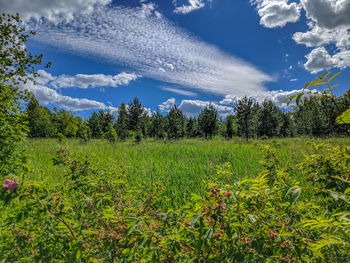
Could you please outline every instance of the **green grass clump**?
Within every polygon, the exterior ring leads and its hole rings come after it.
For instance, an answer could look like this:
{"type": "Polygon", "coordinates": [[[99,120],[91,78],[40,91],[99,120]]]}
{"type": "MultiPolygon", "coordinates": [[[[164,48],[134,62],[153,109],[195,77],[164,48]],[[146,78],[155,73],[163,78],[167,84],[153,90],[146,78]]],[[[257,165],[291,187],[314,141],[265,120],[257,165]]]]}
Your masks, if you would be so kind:
{"type": "MultiPolygon", "coordinates": [[[[179,206],[193,194],[202,194],[206,181],[210,180],[215,181],[216,171],[223,165],[229,162],[232,176],[225,178],[231,184],[243,178],[254,178],[261,170],[262,151],[260,146],[267,144],[272,145],[282,166],[293,165],[303,160],[304,155],[314,153],[314,149],[310,144],[310,139],[305,138],[258,140],[245,141],[239,138],[228,141],[220,138],[213,140],[189,139],[169,142],[148,140],[137,144],[132,141],[119,142],[112,144],[105,140],[92,140],[87,143],[82,143],[78,140],[68,139],[60,143],[54,139],[33,139],[28,142],[28,161],[33,170],[31,174],[32,179],[38,179],[42,181],[49,187],[54,187],[59,183],[64,183],[63,168],[53,165],[52,158],[56,156],[56,151],[62,148],[66,149],[78,158],[87,155],[102,167],[113,167],[125,174],[129,184],[133,186],[142,187],[145,192],[153,192],[155,183],[161,183],[165,189],[164,194],[171,200],[172,206],[179,206]]],[[[317,142],[326,142],[333,146],[342,145],[350,145],[350,138],[334,138],[330,139],[312,139],[317,142]]]]}

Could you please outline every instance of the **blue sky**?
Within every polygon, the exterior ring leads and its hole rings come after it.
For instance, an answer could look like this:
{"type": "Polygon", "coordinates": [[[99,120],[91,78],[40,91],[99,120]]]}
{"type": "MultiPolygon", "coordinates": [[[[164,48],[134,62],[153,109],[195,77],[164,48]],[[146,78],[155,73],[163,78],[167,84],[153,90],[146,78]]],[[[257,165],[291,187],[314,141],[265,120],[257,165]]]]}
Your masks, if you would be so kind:
{"type": "Polygon", "coordinates": [[[128,0],[64,0],[60,1],[34,0],[30,1],[20,0],[7,1],[0,0],[0,7],[7,12],[19,12],[25,20],[28,27],[37,31],[37,35],[26,44],[31,53],[43,53],[45,60],[53,62],[50,69],[42,68],[36,84],[30,82],[26,87],[33,92],[43,105],[60,107],[77,112],[80,116],[88,116],[92,111],[101,109],[116,112],[121,102],[129,102],[135,97],[139,98],[145,107],[153,111],[158,108],[165,113],[175,101],[187,115],[195,115],[211,101],[215,104],[220,114],[224,115],[232,112],[234,102],[246,94],[260,101],[269,97],[278,104],[286,97],[300,91],[305,83],[312,80],[325,71],[343,72],[335,81],[341,86],[335,91],[339,96],[350,87],[349,67],[350,63],[350,1],[346,0],[259,0],[255,1],[239,0],[156,0],[152,1],[128,0]]]}

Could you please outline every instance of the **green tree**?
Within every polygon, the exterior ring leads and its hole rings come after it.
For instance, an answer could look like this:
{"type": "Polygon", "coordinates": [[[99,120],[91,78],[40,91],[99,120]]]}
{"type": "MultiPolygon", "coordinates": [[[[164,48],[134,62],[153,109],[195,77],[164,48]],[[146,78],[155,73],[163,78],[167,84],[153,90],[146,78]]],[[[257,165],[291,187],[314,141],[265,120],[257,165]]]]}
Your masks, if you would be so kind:
{"type": "Polygon", "coordinates": [[[229,139],[230,139],[235,135],[237,134],[237,119],[235,115],[228,115],[226,118],[226,127],[224,136],[229,139]]]}
{"type": "Polygon", "coordinates": [[[258,135],[260,136],[275,137],[280,135],[280,130],[282,123],[282,114],[279,108],[270,100],[265,99],[261,104],[260,112],[259,117],[259,122],[258,135]]]}
{"type": "Polygon", "coordinates": [[[33,95],[32,95],[27,105],[26,111],[28,124],[29,128],[29,136],[33,138],[34,137],[54,137],[57,135],[57,131],[56,127],[54,123],[54,115],[47,107],[43,107],[39,105],[39,103],[33,95]]]}
{"type": "Polygon", "coordinates": [[[98,114],[95,112],[93,112],[90,116],[88,120],[88,125],[91,131],[91,136],[94,138],[101,138],[103,134],[103,132],[99,118],[98,114]]]}
{"type": "Polygon", "coordinates": [[[192,117],[190,117],[186,122],[185,131],[187,139],[188,138],[194,138],[198,136],[199,135],[198,128],[198,124],[196,119],[192,117]]]}
{"type": "Polygon", "coordinates": [[[238,101],[236,106],[237,108],[237,114],[238,134],[243,137],[247,140],[255,135],[257,122],[255,116],[257,111],[257,107],[254,103],[252,99],[245,96],[245,97],[238,101]]]}
{"type": "Polygon", "coordinates": [[[116,132],[112,124],[110,122],[107,127],[107,129],[104,135],[104,136],[109,142],[114,143],[116,142],[118,137],[116,132]]]}
{"type": "Polygon", "coordinates": [[[129,129],[128,131],[129,125],[129,119],[127,109],[125,103],[122,103],[119,108],[118,111],[118,117],[116,122],[114,126],[118,135],[118,137],[121,141],[125,141],[129,134],[129,129]]]}
{"type": "Polygon", "coordinates": [[[165,117],[161,114],[160,114],[158,110],[157,110],[155,114],[152,115],[151,126],[150,125],[149,135],[157,139],[163,139],[165,136],[165,117]]]}
{"type": "Polygon", "coordinates": [[[203,111],[199,114],[198,119],[198,124],[200,129],[202,133],[206,139],[211,138],[216,134],[218,127],[218,114],[213,104],[210,103],[207,107],[205,107],[203,111]]]}
{"type": "Polygon", "coordinates": [[[166,128],[168,139],[178,139],[184,137],[184,122],[185,118],[181,110],[174,104],[167,116],[167,128],[166,128]]]}
{"type": "Polygon", "coordinates": [[[129,124],[129,130],[133,131],[137,131],[140,129],[142,129],[142,118],[144,115],[144,108],[140,102],[138,98],[134,98],[133,101],[128,104],[128,108],[129,124]]]}
{"type": "Polygon", "coordinates": [[[22,144],[26,136],[28,130],[25,115],[21,114],[22,109],[21,105],[21,101],[28,99],[27,93],[19,90],[18,85],[34,78],[36,76],[35,65],[42,63],[42,55],[35,56],[28,52],[24,44],[30,36],[35,34],[33,31],[27,34],[25,28],[20,26],[22,22],[19,15],[10,15],[2,14],[0,17],[0,61],[1,65],[0,70],[0,176],[6,176],[10,174],[15,174],[17,170],[23,166],[24,162],[23,149],[22,144]]]}

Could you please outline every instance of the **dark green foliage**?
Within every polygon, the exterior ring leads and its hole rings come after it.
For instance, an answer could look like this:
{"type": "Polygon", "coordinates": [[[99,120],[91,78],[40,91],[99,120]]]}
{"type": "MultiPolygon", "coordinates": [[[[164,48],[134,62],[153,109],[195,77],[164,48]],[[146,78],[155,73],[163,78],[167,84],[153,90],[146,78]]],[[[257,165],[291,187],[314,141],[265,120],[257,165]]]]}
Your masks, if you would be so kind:
{"type": "Polygon", "coordinates": [[[5,84],[0,83],[0,179],[10,174],[15,174],[18,168],[21,168],[24,162],[23,151],[22,144],[26,136],[28,129],[25,120],[26,116],[20,113],[21,111],[20,101],[23,97],[16,87],[4,85],[5,84]]]}
{"type": "Polygon", "coordinates": [[[198,120],[192,117],[190,117],[186,122],[185,131],[187,139],[188,138],[194,138],[199,136],[200,134],[198,126],[198,120]]]}
{"type": "Polygon", "coordinates": [[[265,100],[261,103],[261,107],[259,113],[259,123],[258,134],[259,136],[276,137],[280,135],[280,129],[282,125],[282,114],[279,108],[270,100],[265,100]]]}
{"type": "Polygon", "coordinates": [[[226,117],[224,137],[230,139],[234,136],[237,135],[237,119],[235,115],[229,115],[226,117]]]}
{"type": "Polygon", "coordinates": [[[237,115],[238,134],[243,137],[247,140],[252,137],[256,136],[256,130],[257,126],[256,117],[257,112],[256,111],[257,105],[256,107],[252,99],[247,97],[242,98],[244,99],[239,100],[236,106],[237,110],[236,117],[237,115]]]}
{"type": "Polygon", "coordinates": [[[17,85],[32,80],[36,75],[34,66],[42,63],[42,55],[35,56],[27,51],[25,44],[29,36],[34,34],[34,32],[26,33],[18,14],[16,15],[10,15],[2,14],[0,17],[0,109],[0,177],[14,174],[19,168],[23,167],[24,161],[22,144],[26,136],[27,131],[26,119],[26,115],[21,113],[21,107],[20,102],[28,100],[28,94],[19,90],[17,85]],[[11,83],[9,86],[3,83],[11,83]]]}
{"type": "Polygon", "coordinates": [[[39,102],[35,99],[32,95],[27,105],[27,109],[26,110],[29,129],[29,136],[33,138],[38,137],[55,137],[57,134],[57,128],[54,121],[55,117],[53,113],[49,109],[45,107],[39,106],[39,102]]]}
{"type": "Polygon", "coordinates": [[[152,115],[151,120],[151,124],[149,130],[149,136],[158,139],[163,139],[165,136],[165,117],[159,113],[158,109],[155,114],[152,115]]]}
{"type": "Polygon", "coordinates": [[[184,127],[185,117],[180,109],[174,104],[172,108],[168,114],[166,119],[167,123],[166,128],[168,139],[178,139],[184,137],[184,127]]]}
{"type": "Polygon", "coordinates": [[[93,138],[100,138],[103,136],[103,132],[101,124],[99,118],[98,114],[95,112],[93,112],[88,120],[88,125],[91,131],[91,134],[93,138]]]}
{"type": "Polygon", "coordinates": [[[127,109],[125,103],[122,103],[119,108],[118,111],[118,117],[116,122],[114,126],[118,135],[118,137],[121,141],[125,141],[126,139],[129,135],[129,119],[127,109]]]}
{"type": "Polygon", "coordinates": [[[133,101],[128,104],[128,109],[127,107],[129,119],[129,130],[133,131],[137,131],[140,129],[142,129],[142,117],[143,117],[145,113],[144,108],[140,102],[138,98],[134,98],[133,101]]]}
{"type": "Polygon", "coordinates": [[[205,107],[198,117],[198,125],[203,135],[206,139],[211,138],[216,134],[218,127],[218,114],[213,104],[210,103],[207,107],[205,107]]]}

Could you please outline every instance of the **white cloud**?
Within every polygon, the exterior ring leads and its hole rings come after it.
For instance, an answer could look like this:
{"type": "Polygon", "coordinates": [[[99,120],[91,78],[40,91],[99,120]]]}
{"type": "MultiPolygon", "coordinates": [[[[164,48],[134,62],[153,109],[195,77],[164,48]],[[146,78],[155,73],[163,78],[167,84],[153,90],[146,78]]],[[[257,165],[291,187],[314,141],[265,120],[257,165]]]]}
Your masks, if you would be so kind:
{"type": "Polygon", "coordinates": [[[331,29],[341,26],[350,26],[350,0],[300,0],[306,12],[307,17],[315,22],[318,26],[331,29]]]}
{"type": "MultiPolygon", "coordinates": [[[[260,103],[262,102],[266,99],[270,99],[273,102],[279,107],[286,107],[287,105],[286,103],[282,103],[283,100],[293,95],[297,95],[298,93],[307,92],[302,89],[298,90],[294,90],[288,91],[279,90],[267,91],[249,97],[260,103]]],[[[240,97],[233,95],[226,95],[224,99],[220,102],[220,104],[227,105],[234,105],[236,104],[238,100],[242,99],[244,97],[240,97]]],[[[312,92],[316,92],[316,90],[311,90],[312,92]]]]}
{"type": "Polygon", "coordinates": [[[321,71],[326,70],[337,67],[338,68],[344,69],[345,68],[350,67],[350,50],[344,50],[339,52],[332,56],[329,54],[327,50],[323,47],[319,47],[314,49],[306,56],[307,60],[307,61],[304,65],[306,69],[310,71],[312,73],[317,73],[321,71]]]}
{"type": "MultiPolygon", "coordinates": [[[[217,103],[205,101],[195,100],[182,100],[179,106],[177,107],[187,116],[197,116],[202,112],[205,107],[209,106],[210,103],[212,103],[218,112],[219,115],[224,117],[226,116],[234,113],[234,108],[232,107],[217,104],[217,103]]],[[[158,106],[161,112],[169,112],[173,106],[176,102],[175,98],[171,98],[169,99],[158,106]]]]}
{"type": "Polygon", "coordinates": [[[62,107],[68,110],[74,111],[78,111],[94,109],[108,109],[104,103],[93,100],[85,99],[74,98],[66,96],[59,94],[56,90],[40,85],[36,85],[32,82],[27,82],[22,88],[26,89],[32,92],[41,104],[47,105],[52,104],[59,107],[62,107]]]}
{"type": "Polygon", "coordinates": [[[68,21],[73,19],[75,13],[89,13],[93,10],[95,5],[98,4],[106,5],[112,2],[111,0],[46,0],[10,0],[12,1],[4,0],[0,0],[0,8],[2,12],[7,13],[13,13],[11,14],[19,13],[22,19],[27,20],[33,18],[39,20],[43,17],[52,22],[57,23],[61,21],[68,21]]]}
{"type": "Polygon", "coordinates": [[[289,3],[288,4],[289,0],[255,0],[250,3],[257,5],[258,13],[261,18],[260,24],[268,28],[283,27],[289,22],[293,23],[299,20],[300,14],[301,6],[296,3],[289,3]]]}
{"type": "Polygon", "coordinates": [[[159,87],[163,90],[167,91],[181,95],[192,97],[194,97],[198,95],[198,94],[195,93],[190,91],[181,89],[181,88],[165,86],[164,86],[159,87]]]}
{"type": "MultiPolygon", "coordinates": [[[[100,74],[94,75],[87,75],[79,74],[75,76],[66,76],[68,75],[55,76],[43,70],[38,70],[39,76],[35,80],[35,82],[29,81],[21,86],[22,89],[26,89],[32,92],[41,104],[47,105],[49,104],[64,108],[73,111],[78,111],[96,109],[108,110],[115,114],[116,114],[118,108],[113,107],[110,102],[108,107],[102,102],[100,102],[83,98],[74,98],[60,94],[56,89],[61,88],[76,87],[80,88],[97,87],[116,87],[120,85],[127,85],[131,81],[137,78],[137,76],[133,74],[129,74],[124,72],[114,76],[100,74]]],[[[146,112],[150,112],[148,108],[146,112]]]]}
{"type": "Polygon", "coordinates": [[[295,82],[299,80],[296,78],[292,78],[294,79],[290,79],[290,82],[295,82]]]}
{"type": "Polygon", "coordinates": [[[133,70],[136,74],[162,81],[211,93],[223,95],[227,94],[248,95],[253,94],[264,89],[264,83],[273,80],[270,76],[244,61],[221,51],[216,47],[199,40],[162,17],[144,12],[144,7],[133,8],[117,7],[109,8],[98,7],[89,15],[80,15],[68,23],[62,23],[57,26],[50,23],[34,24],[37,32],[36,40],[69,51],[105,60],[115,64],[121,64],[133,70]]]}
{"type": "Polygon", "coordinates": [[[163,112],[169,112],[176,102],[177,101],[173,98],[171,98],[161,104],[159,105],[158,106],[159,110],[163,112]]]}
{"type": "Polygon", "coordinates": [[[289,0],[251,0],[251,3],[257,5],[257,9],[261,19],[260,23],[266,27],[283,27],[288,22],[295,22],[299,20],[301,7],[305,10],[306,16],[308,23],[309,30],[305,32],[297,32],[292,36],[296,43],[301,44],[314,49],[306,56],[307,60],[304,65],[305,69],[313,73],[317,73],[324,70],[328,70],[334,68],[345,68],[350,66],[349,52],[350,44],[350,0],[300,0],[299,3],[293,2],[289,4],[289,0]],[[329,45],[335,45],[336,49],[330,54],[329,45]]]}
{"type": "Polygon", "coordinates": [[[187,14],[193,11],[203,8],[205,5],[205,0],[188,0],[187,4],[184,4],[179,6],[177,2],[179,1],[173,1],[174,4],[177,5],[177,6],[174,11],[174,13],[185,14],[187,14]]]}
{"type": "Polygon", "coordinates": [[[56,78],[51,84],[54,88],[68,88],[73,87],[85,89],[89,88],[102,87],[117,87],[123,85],[128,85],[132,81],[137,79],[139,77],[135,74],[130,74],[124,72],[114,76],[110,75],[98,74],[91,75],[79,74],[72,76],[62,75],[56,78]]]}

